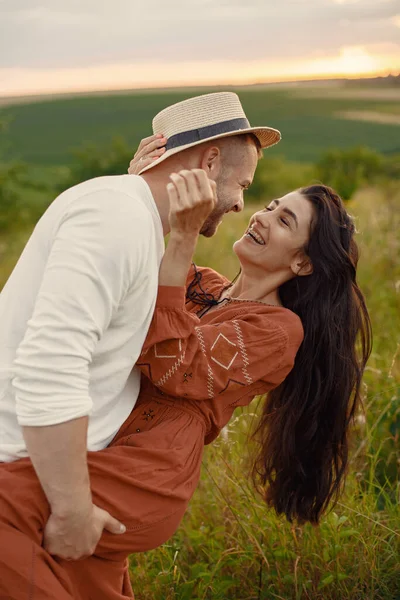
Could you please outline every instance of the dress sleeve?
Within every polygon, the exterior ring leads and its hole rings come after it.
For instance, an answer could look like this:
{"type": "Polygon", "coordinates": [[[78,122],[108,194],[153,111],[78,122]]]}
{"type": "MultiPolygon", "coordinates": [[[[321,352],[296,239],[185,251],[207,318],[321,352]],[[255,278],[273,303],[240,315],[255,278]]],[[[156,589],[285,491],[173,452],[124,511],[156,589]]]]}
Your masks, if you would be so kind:
{"type": "Polygon", "coordinates": [[[155,311],[150,329],[137,365],[141,370],[156,386],[169,395],[197,400],[211,399],[218,395],[236,390],[240,387],[248,386],[262,379],[270,381],[269,376],[280,369],[283,361],[287,360],[289,337],[286,329],[265,314],[249,310],[230,320],[226,320],[211,324],[202,324],[198,317],[184,309],[185,288],[160,286],[155,311]]]}

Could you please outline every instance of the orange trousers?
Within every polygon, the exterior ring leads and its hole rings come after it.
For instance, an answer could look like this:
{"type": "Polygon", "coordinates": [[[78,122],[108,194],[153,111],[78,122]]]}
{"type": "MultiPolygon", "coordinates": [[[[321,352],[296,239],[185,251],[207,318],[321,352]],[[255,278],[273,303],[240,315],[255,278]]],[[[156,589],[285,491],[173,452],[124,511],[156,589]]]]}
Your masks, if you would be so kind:
{"type": "Polygon", "coordinates": [[[93,502],[124,523],[128,531],[120,536],[104,532],[93,556],[78,561],[66,561],[50,555],[42,547],[43,531],[50,514],[49,505],[29,459],[0,464],[0,600],[121,600],[134,597],[130,582],[128,567],[128,554],[154,549],[170,538],[177,529],[199,479],[203,444],[194,440],[204,439],[204,426],[196,419],[178,413],[167,406],[158,405],[156,418],[149,423],[143,422],[142,413],[154,405],[150,401],[141,403],[124,424],[110,447],[98,452],[87,452],[93,502]],[[178,453],[185,447],[185,461],[180,454],[180,468],[176,464],[178,453]],[[171,436],[171,422],[178,426],[179,434],[171,436]],[[191,427],[185,427],[189,418],[192,422],[191,427]],[[174,453],[174,442],[178,449],[174,453]],[[185,471],[190,472],[189,480],[185,471]]]}

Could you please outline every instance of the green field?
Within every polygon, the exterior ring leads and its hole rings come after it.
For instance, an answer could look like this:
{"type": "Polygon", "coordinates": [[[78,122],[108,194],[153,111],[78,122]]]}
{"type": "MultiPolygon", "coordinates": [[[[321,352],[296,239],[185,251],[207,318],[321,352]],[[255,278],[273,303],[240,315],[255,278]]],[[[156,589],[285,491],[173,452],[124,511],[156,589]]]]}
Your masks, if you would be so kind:
{"type": "MultiPolygon", "coordinates": [[[[0,116],[12,117],[9,132],[8,157],[21,159],[36,165],[68,165],[73,159],[72,151],[90,141],[100,147],[107,146],[114,136],[123,136],[135,148],[141,137],[151,134],[151,123],[153,116],[167,105],[197,94],[216,90],[203,89],[194,91],[144,92],[118,95],[114,94],[70,97],[63,99],[39,101],[32,104],[9,106],[0,110],[0,116]]],[[[282,131],[283,139],[277,146],[268,150],[268,156],[282,156],[290,160],[304,162],[316,161],[327,147],[347,147],[357,145],[365,145],[387,154],[400,152],[400,121],[396,124],[350,120],[338,117],[338,113],[362,111],[398,115],[400,94],[377,95],[374,89],[360,98],[349,90],[342,94],[335,89],[331,97],[328,90],[323,88],[296,87],[292,88],[244,88],[237,91],[252,124],[257,125],[269,125],[282,131]]]]}

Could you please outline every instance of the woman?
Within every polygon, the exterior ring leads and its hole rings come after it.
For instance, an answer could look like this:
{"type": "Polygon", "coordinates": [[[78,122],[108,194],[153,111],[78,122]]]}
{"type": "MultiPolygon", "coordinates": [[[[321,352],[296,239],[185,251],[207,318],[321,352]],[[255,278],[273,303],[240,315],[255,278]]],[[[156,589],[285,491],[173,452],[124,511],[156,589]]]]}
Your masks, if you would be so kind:
{"type": "MultiPolygon", "coordinates": [[[[190,267],[200,228],[213,207],[213,196],[203,171],[188,171],[172,175],[169,186],[171,234],[160,272],[160,287],[154,318],[138,365],[144,374],[141,393],[135,408],[108,449],[88,454],[93,501],[127,526],[124,535],[104,533],[92,557],[72,562],[53,558],[42,549],[42,530],[50,511],[28,458],[9,464],[9,476],[15,480],[9,529],[3,528],[2,541],[15,549],[15,535],[19,536],[18,552],[11,556],[7,578],[13,568],[15,599],[26,598],[28,588],[42,599],[119,600],[132,596],[126,564],[128,554],[152,549],[164,542],[175,532],[198,482],[204,445],[213,441],[231,417],[235,408],[249,404],[255,395],[267,394],[257,431],[258,453],[254,468],[254,481],[263,489],[267,504],[291,520],[316,523],[332,498],[340,492],[347,463],[349,425],[357,407],[362,373],[370,350],[369,316],[356,281],[357,249],[353,239],[354,227],[339,197],[331,189],[321,185],[304,188],[277,199],[251,217],[249,226],[233,247],[242,268],[238,278],[231,283],[213,270],[190,267]],[[32,498],[30,509],[26,510],[27,495],[32,498]],[[357,356],[356,341],[360,335],[361,342],[357,356]],[[25,501],[25,510],[18,510],[19,504],[25,501]]],[[[0,593],[10,592],[5,582],[0,593]]]]}

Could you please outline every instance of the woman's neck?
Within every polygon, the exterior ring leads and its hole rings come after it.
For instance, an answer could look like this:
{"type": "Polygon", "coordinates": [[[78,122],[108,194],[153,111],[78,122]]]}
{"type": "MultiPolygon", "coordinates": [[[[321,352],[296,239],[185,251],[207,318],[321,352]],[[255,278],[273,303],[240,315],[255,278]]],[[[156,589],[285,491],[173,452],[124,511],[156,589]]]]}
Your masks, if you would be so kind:
{"type": "Polygon", "coordinates": [[[274,305],[281,306],[282,304],[279,295],[279,288],[283,282],[281,281],[282,277],[275,274],[263,275],[262,281],[261,281],[242,272],[239,276],[235,283],[224,292],[223,297],[230,297],[245,300],[259,301],[274,305]]]}

